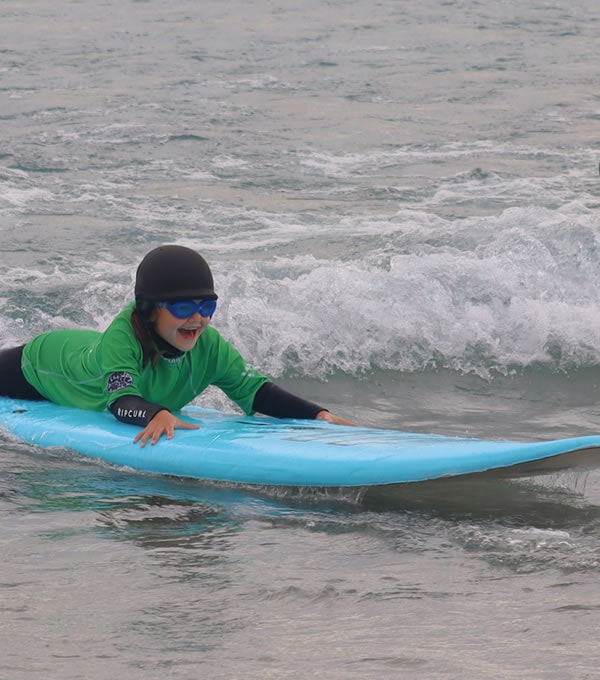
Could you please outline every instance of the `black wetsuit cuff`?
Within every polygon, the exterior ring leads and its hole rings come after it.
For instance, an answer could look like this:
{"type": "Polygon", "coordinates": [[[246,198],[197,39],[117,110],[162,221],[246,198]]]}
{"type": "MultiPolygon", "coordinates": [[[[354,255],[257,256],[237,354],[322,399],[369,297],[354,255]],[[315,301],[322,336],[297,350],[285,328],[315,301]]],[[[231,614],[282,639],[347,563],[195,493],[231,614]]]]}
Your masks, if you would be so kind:
{"type": "Polygon", "coordinates": [[[168,410],[162,405],[151,403],[138,396],[132,395],[125,395],[118,398],[109,405],[109,409],[116,419],[124,423],[145,427],[160,410],[168,410]]]}

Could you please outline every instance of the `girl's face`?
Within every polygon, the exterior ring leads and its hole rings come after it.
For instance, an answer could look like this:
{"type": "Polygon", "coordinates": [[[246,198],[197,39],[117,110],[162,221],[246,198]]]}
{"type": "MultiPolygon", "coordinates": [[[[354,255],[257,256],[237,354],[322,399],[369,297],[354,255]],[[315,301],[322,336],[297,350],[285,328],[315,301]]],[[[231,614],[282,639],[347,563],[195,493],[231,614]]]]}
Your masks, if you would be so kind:
{"type": "Polygon", "coordinates": [[[154,324],[154,328],[160,337],[174,347],[184,352],[193,349],[199,337],[211,321],[210,317],[203,317],[197,312],[187,319],[180,319],[171,314],[165,307],[155,307],[152,314],[151,319],[154,324]]]}

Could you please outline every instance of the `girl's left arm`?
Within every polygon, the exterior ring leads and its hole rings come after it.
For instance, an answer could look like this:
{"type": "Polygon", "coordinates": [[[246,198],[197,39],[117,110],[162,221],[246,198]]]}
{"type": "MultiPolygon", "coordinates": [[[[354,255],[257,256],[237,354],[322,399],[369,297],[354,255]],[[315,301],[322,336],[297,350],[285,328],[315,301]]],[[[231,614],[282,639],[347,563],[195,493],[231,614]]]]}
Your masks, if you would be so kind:
{"type": "Polygon", "coordinates": [[[281,418],[318,419],[334,424],[351,426],[355,424],[343,418],[336,416],[323,407],[295,395],[285,390],[271,382],[267,382],[258,389],[253,401],[254,410],[265,415],[281,418]]]}

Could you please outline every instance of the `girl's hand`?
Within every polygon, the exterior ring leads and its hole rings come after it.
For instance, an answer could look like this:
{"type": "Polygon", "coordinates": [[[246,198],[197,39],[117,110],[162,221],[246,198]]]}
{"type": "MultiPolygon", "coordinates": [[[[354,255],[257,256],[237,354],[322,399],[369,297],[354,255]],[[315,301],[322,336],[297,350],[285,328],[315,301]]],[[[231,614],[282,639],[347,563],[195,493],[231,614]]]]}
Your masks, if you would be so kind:
{"type": "Polygon", "coordinates": [[[349,421],[343,418],[336,416],[328,411],[322,410],[316,415],[316,419],[325,420],[325,421],[333,424],[349,426],[356,426],[356,424],[349,421]]]}
{"type": "Polygon", "coordinates": [[[143,448],[149,439],[151,444],[155,445],[163,434],[166,434],[167,439],[173,439],[175,428],[186,429],[198,429],[199,426],[179,419],[167,410],[160,410],[150,421],[136,436],[133,441],[135,443],[140,442],[143,448]]]}

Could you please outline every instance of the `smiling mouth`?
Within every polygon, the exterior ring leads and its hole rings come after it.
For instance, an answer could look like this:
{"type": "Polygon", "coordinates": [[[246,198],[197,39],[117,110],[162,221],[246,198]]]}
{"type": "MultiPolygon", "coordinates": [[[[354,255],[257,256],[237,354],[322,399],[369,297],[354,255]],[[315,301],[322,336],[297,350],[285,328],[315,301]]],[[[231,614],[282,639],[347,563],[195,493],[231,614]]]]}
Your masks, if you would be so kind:
{"type": "Polygon", "coordinates": [[[178,332],[183,338],[187,340],[191,340],[197,337],[199,333],[200,328],[178,328],[178,332]]]}

